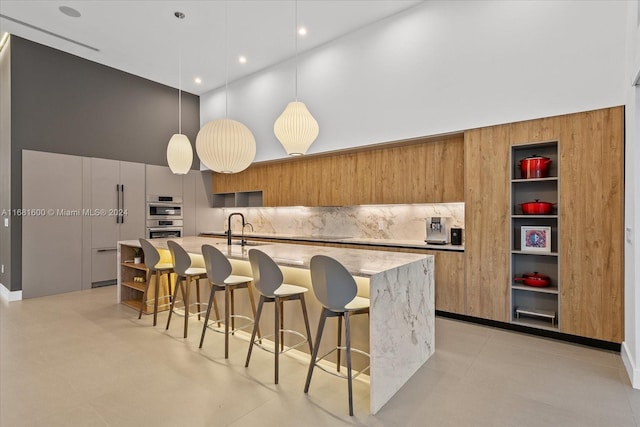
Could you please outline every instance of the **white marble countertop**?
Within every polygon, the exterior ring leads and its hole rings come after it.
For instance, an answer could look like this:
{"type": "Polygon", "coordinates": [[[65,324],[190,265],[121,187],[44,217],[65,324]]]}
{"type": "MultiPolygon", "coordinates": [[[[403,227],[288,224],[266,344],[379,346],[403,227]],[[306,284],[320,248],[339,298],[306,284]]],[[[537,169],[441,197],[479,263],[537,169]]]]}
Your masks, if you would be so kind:
{"type": "MultiPolygon", "coordinates": [[[[244,236],[248,239],[255,238],[281,240],[294,240],[329,243],[356,244],[361,245],[398,247],[439,250],[464,252],[464,245],[454,245],[448,244],[444,245],[432,244],[427,244],[423,241],[395,239],[382,239],[355,237],[335,236],[294,235],[280,234],[251,233],[245,233],[244,236]]],[[[225,231],[209,231],[201,233],[201,236],[222,237],[226,236],[225,231]]],[[[233,233],[234,239],[240,239],[241,235],[233,233]]]]}
{"type": "MultiPolygon", "coordinates": [[[[278,265],[309,269],[310,259],[315,255],[321,254],[333,257],[343,264],[352,275],[356,276],[367,277],[423,259],[429,255],[403,253],[399,252],[389,252],[377,250],[355,249],[333,247],[279,243],[271,243],[267,242],[242,246],[238,244],[227,245],[226,239],[221,239],[210,237],[187,236],[182,238],[164,239],[153,239],[149,241],[159,248],[167,249],[167,240],[174,240],[186,249],[190,254],[201,254],[201,245],[206,244],[214,245],[219,249],[229,258],[233,259],[248,260],[248,251],[253,248],[257,248],[271,256],[278,265]]],[[[137,240],[119,241],[120,244],[132,246],[141,246],[137,240]]]]}

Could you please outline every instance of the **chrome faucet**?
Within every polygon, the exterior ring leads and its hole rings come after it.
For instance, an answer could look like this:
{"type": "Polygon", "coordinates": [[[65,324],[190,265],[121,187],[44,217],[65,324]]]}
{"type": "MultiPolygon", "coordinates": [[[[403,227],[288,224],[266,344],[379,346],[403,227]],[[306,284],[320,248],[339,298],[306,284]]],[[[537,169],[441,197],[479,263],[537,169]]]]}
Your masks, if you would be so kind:
{"type": "Polygon", "coordinates": [[[227,235],[227,243],[229,246],[233,243],[232,242],[231,220],[233,216],[238,215],[241,217],[242,223],[242,233],[243,235],[244,228],[246,225],[245,219],[243,214],[239,212],[234,212],[236,213],[231,213],[228,218],[227,235]]]}
{"type": "Polygon", "coordinates": [[[246,240],[244,236],[244,230],[246,226],[250,226],[252,232],[254,230],[252,224],[248,222],[246,222],[243,226],[242,228],[241,243],[242,246],[246,245],[246,240]]]}

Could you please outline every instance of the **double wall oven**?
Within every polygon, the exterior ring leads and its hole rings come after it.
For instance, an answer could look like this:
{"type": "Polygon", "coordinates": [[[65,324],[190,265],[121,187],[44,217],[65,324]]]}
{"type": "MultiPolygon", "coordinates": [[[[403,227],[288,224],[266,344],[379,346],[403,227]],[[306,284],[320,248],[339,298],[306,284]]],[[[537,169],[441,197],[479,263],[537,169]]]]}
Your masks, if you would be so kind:
{"type": "Polygon", "coordinates": [[[181,196],[170,196],[148,195],[146,201],[146,233],[148,239],[161,238],[177,238],[183,236],[183,202],[181,196]]]}

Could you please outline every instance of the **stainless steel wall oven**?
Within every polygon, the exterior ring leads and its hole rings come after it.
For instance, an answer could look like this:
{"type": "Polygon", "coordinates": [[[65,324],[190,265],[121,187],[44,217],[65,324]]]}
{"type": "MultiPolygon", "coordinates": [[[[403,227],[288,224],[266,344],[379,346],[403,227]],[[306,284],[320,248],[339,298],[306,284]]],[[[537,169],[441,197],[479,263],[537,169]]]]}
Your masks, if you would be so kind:
{"type": "Polygon", "coordinates": [[[181,196],[170,196],[148,195],[146,202],[146,209],[147,213],[146,220],[146,228],[147,230],[146,237],[150,239],[157,238],[173,238],[182,237],[183,233],[183,204],[181,196]]]}

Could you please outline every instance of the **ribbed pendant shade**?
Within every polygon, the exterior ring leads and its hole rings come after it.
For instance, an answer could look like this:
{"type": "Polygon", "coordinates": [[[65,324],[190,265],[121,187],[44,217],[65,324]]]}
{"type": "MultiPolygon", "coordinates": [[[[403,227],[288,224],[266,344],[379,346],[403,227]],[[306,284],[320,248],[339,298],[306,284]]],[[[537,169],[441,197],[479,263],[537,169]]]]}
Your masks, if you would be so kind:
{"type": "Polygon", "coordinates": [[[193,159],[193,150],[190,142],[187,136],[182,134],[174,134],[169,141],[167,148],[167,161],[170,168],[173,173],[179,175],[183,175],[188,173],[191,167],[193,159]]]}
{"type": "Polygon", "coordinates": [[[221,173],[237,173],[247,168],[255,158],[256,150],[256,142],[253,134],[243,123],[225,118],[210,121],[201,128],[196,138],[196,151],[201,161],[211,170],[221,173]]]}
{"type": "Polygon", "coordinates": [[[319,133],[319,127],[317,122],[311,114],[304,103],[298,101],[294,101],[289,103],[283,112],[274,123],[274,133],[289,155],[301,155],[305,154],[310,146],[315,140],[319,133]]]}

